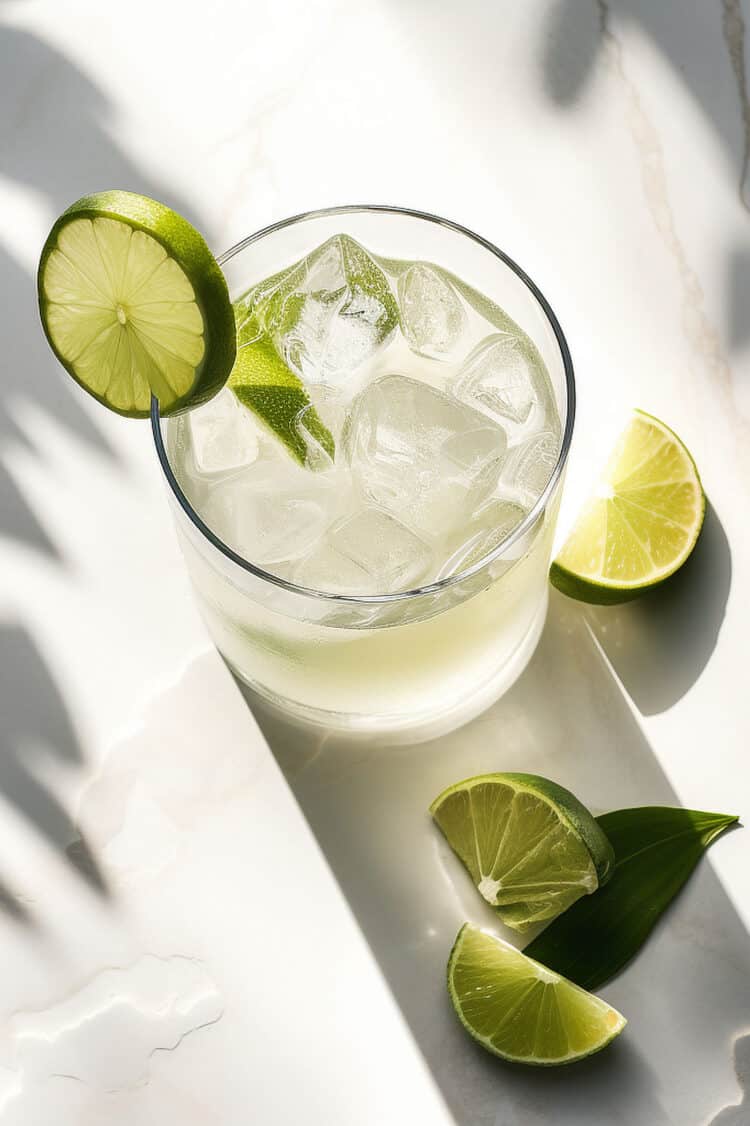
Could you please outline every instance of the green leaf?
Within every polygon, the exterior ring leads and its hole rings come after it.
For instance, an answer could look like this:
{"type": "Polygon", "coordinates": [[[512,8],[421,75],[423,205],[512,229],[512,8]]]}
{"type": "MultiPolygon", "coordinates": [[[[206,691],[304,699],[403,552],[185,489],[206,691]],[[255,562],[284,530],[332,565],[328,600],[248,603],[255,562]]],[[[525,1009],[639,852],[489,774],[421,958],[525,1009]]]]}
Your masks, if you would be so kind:
{"type": "Polygon", "coordinates": [[[616,974],[634,957],[669,904],[688,878],[706,848],[738,818],[734,816],[657,806],[618,810],[599,817],[597,821],[614,847],[616,862],[610,881],[594,893],[579,900],[564,914],[555,920],[524,949],[524,953],[589,990],[596,989],[616,974]]]}

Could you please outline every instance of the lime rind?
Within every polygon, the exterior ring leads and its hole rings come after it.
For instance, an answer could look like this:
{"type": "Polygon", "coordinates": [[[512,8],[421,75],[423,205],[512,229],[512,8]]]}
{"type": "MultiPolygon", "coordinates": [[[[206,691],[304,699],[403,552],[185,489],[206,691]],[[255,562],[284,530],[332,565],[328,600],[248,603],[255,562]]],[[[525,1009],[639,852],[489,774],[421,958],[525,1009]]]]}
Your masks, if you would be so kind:
{"type": "Polygon", "coordinates": [[[258,331],[254,332],[244,320],[237,331],[240,344],[228,385],[242,405],[251,410],[270,432],[282,441],[294,458],[301,464],[307,464],[310,459],[311,445],[317,445],[331,461],[335,455],[334,439],[313,405],[303,383],[286,365],[267,336],[258,331]]]}
{"type": "Polygon", "coordinates": [[[501,776],[528,790],[541,799],[547,801],[568,824],[582,839],[590,855],[596,869],[599,887],[605,884],[611,876],[615,862],[615,855],[612,846],[600,826],[585,805],[568,789],[548,779],[526,773],[508,772],[501,776]]]}
{"type": "Polygon", "coordinates": [[[504,923],[520,932],[556,917],[584,894],[591,894],[608,879],[614,866],[614,854],[608,840],[587,809],[569,791],[535,775],[498,773],[469,778],[445,789],[432,804],[429,810],[451,847],[467,869],[480,894],[493,906],[504,923]]]}
{"type": "Polygon", "coordinates": [[[300,260],[255,284],[236,301],[234,305],[238,351],[229,386],[243,405],[254,412],[264,425],[287,446],[290,453],[303,465],[325,464],[335,456],[335,439],[312,403],[301,376],[304,358],[298,327],[309,295],[306,288],[321,264],[333,255],[340,267],[339,282],[344,282],[343,288],[331,292],[328,296],[344,303],[365,299],[372,300],[381,311],[376,328],[382,340],[389,337],[398,325],[398,306],[383,272],[365,249],[348,235],[335,235],[300,260]]]}
{"type": "Polygon", "coordinates": [[[696,545],[704,522],[706,499],[693,457],[673,430],[654,416],[638,409],[615,446],[603,475],[603,485],[585,505],[558,557],[551,563],[550,580],[564,594],[588,603],[605,605],[623,603],[661,585],[682,567],[696,545]],[[646,455],[634,465],[628,465],[629,449],[644,447],[646,455]]]}
{"type": "Polygon", "coordinates": [[[622,1015],[604,1001],[538,963],[499,938],[466,924],[459,931],[450,955],[447,971],[448,992],[457,1015],[466,1031],[486,1050],[507,1061],[539,1066],[555,1066],[573,1063],[602,1050],[621,1033],[627,1022],[622,1015]]]}
{"type": "Polygon", "coordinates": [[[225,279],[202,236],[185,219],[157,201],[128,192],[107,191],[79,199],[58,218],[45,242],[36,278],[42,325],[53,352],[76,382],[111,410],[129,417],[148,417],[153,390],[165,415],[205,403],[226,383],[236,352],[234,317],[225,279]]]}

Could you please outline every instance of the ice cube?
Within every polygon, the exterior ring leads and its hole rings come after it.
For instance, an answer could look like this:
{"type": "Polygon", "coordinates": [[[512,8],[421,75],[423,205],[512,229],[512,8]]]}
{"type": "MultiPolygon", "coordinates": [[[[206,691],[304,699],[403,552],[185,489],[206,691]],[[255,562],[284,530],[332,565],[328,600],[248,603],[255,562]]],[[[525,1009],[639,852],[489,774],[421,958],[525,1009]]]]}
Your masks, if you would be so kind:
{"type": "Polygon", "coordinates": [[[399,278],[398,285],[402,330],[412,350],[419,354],[432,358],[446,358],[458,345],[466,325],[466,315],[461,301],[447,277],[437,268],[425,263],[417,262],[410,266],[399,278]]]}
{"type": "Polygon", "coordinates": [[[550,400],[550,391],[545,373],[526,342],[519,337],[508,333],[497,333],[484,339],[470,354],[456,377],[455,390],[457,396],[488,413],[506,427],[511,441],[523,428],[536,404],[547,409],[550,400]]]}
{"type": "Polygon", "coordinates": [[[294,581],[303,586],[332,593],[368,595],[384,594],[411,589],[425,579],[432,559],[431,549],[407,528],[387,513],[372,506],[365,506],[344,517],[331,527],[310,555],[299,563],[294,575],[294,581]]]}
{"type": "Polygon", "coordinates": [[[263,567],[295,560],[309,551],[339,514],[342,495],[340,476],[334,472],[317,472],[298,467],[285,455],[262,461],[245,472],[217,483],[208,493],[202,507],[204,520],[211,530],[246,559],[263,567]]]}
{"type": "Polygon", "coordinates": [[[258,452],[258,431],[256,421],[250,411],[240,403],[231,390],[225,388],[203,406],[190,412],[185,419],[189,431],[191,456],[195,473],[211,477],[238,472],[255,462],[258,452]]]}
{"type": "Polygon", "coordinates": [[[363,247],[346,235],[336,235],[312,252],[295,267],[283,273],[275,287],[262,289],[255,311],[258,321],[290,368],[309,384],[320,382],[342,384],[386,343],[394,333],[399,320],[398,307],[385,275],[363,247]]]}
{"type": "Polygon", "coordinates": [[[372,502],[393,514],[419,535],[442,537],[460,526],[495,490],[506,453],[506,434],[501,426],[470,406],[422,382],[397,374],[388,374],[370,384],[355,400],[345,436],[346,452],[359,488],[372,502]]]}
{"type": "Polygon", "coordinates": [[[438,574],[440,579],[466,570],[484,558],[497,547],[516,526],[523,520],[527,513],[527,509],[514,501],[500,498],[495,498],[486,503],[465,526],[460,535],[455,536],[448,546],[447,557],[438,574]]]}
{"type": "Polygon", "coordinates": [[[503,477],[506,484],[517,491],[523,497],[532,502],[540,496],[548,482],[557,463],[560,447],[560,440],[558,434],[551,430],[544,430],[529,438],[512,451],[509,457],[503,477]]]}
{"type": "Polygon", "coordinates": [[[329,594],[350,595],[364,595],[370,593],[367,588],[368,576],[366,571],[353,561],[340,555],[328,543],[320,545],[306,557],[298,562],[292,573],[292,582],[301,587],[329,594]]]}

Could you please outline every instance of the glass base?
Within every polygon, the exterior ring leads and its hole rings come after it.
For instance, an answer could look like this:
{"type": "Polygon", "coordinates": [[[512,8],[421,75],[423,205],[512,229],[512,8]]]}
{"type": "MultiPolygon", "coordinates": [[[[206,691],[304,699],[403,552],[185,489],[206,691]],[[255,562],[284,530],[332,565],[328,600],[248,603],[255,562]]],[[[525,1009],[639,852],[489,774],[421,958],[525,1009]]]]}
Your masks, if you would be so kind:
{"type": "Polygon", "coordinates": [[[545,623],[548,604],[547,590],[528,631],[499,670],[475,691],[448,709],[409,714],[346,714],[328,710],[311,708],[280,696],[251,681],[224,655],[227,665],[244,687],[245,694],[251,706],[257,705],[270,715],[306,729],[341,733],[354,740],[386,742],[391,745],[420,743],[450,733],[475,718],[497,701],[515,682],[526,667],[537,646],[545,623]]]}

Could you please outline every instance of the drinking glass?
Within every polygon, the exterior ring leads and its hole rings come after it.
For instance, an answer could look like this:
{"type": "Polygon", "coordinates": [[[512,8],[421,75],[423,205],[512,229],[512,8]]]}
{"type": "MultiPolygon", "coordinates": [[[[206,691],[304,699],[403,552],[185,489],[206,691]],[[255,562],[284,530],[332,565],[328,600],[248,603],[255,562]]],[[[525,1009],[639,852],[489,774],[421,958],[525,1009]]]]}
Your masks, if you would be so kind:
{"type": "Polygon", "coordinates": [[[152,430],[182,549],[204,619],[217,646],[234,672],[270,707],[305,724],[355,733],[413,740],[429,738],[460,726],[495,701],[521,674],[539,639],[547,609],[549,561],[574,418],[575,391],[572,363],[563,332],[548,302],[523,270],[492,243],[451,221],[407,209],[362,205],[314,211],[278,222],[244,239],[219,259],[233,299],[337,234],[348,234],[380,258],[435,261],[482,296],[484,316],[508,314],[532,341],[547,367],[562,431],[559,456],[548,483],[528,514],[490,553],[461,572],[410,591],[383,595],[339,595],[295,586],[238,554],[210,529],[182,491],[173,467],[169,419],[161,419],[157,400],[152,401],[152,430]]]}

